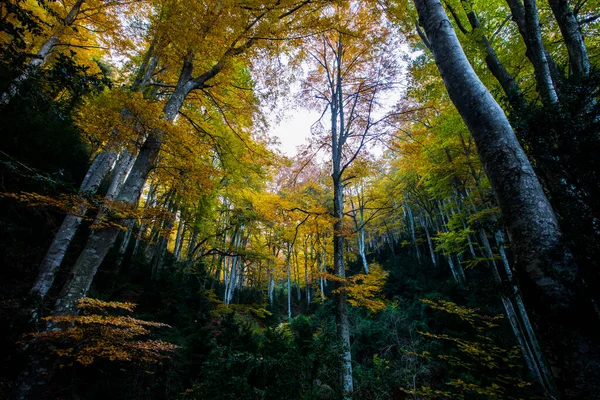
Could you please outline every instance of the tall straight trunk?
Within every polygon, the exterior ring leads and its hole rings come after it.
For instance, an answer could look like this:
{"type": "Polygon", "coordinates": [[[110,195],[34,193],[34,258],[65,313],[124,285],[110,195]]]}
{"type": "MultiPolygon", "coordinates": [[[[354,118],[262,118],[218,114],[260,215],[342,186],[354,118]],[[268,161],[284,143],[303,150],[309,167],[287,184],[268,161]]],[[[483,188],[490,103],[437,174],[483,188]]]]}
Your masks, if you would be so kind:
{"type": "Polygon", "coordinates": [[[355,225],[357,236],[357,244],[359,256],[362,263],[364,272],[367,274],[369,273],[369,267],[366,259],[365,248],[365,237],[364,202],[364,198],[362,192],[362,188],[360,189],[357,188],[358,206],[358,213],[356,212],[354,202],[350,199],[352,208],[355,210],[353,214],[353,218],[355,225]]]}
{"type": "MultiPolygon", "coordinates": [[[[114,200],[124,183],[126,177],[132,167],[135,160],[135,154],[130,154],[127,150],[123,150],[119,155],[112,173],[110,184],[105,197],[102,207],[95,218],[94,225],[99,223],[106,217],[106,209],[110,209],[111,205],[110,203],[114,200]]],[[[133,224],[129,220],[125,225],[128,227],[133,224]]]]}
{"type": "MultiPolygon", "coordinates": [[[[144,238],[147,228],[146,222],[142,222],[140,225],[132,253],[133,257],[137,254],[140,244],[144,238]]],[[[145,202],[145,208],[154,206],[155,200],[156,189],[156,185],[152,181],[151,183],[148,192],[147,198],[145,202]]]]}
{"type": "Polygon", "coordinates": [[[307,245],[305,240],[304,253],[304,263],[305,281],[305,285],[306,301],[307,305],[310,305],[311,300],[309,278],[308,256],[308,250],[307,245]]]}
{"type": "Polygon", "coordinates": [[[342,343],[342,385],[344,392],[344,398],[350,398],[353,388],[349,321],[347,305],[347,296],[345,286],[344,242],[343,229],[343,185],[341,179],[334,177],[334,215],[335,221],[333,225],[334,234],[334,247],[333,251],[334,259],[334,268],[335,274],[342,280],[335,282],[336,290],[340,290],[335,294],[336,314],[336,321],[338,336],[342,343]]]}
{"type": "MultiPolygon", "coordinates": [[[[67,215],[57,232],[42,261],[38,275],[30,293],[32,300],[37,304],[41,303],[50,289],[54,281],[56,273],[60,266],[68,248],[80,225],[87,210],[87,206],[82,203],[77,207],[77,214],[71,214],[67,215]]],[[[116,153],[103,151],[95,158],[84,179],[79,189],[81,196],[92,195],[96,193],[100,184],[110,169],[116,157],[116,153]]],[[[37,306],[33,316],[35,322],[37,319],[37,306]]]]}
{"type": "Polygon", "coordinates": [[[187,260],[193,260],[194,258],[194,254],[199,232],[196,224],[194,224],[194,228],[188,245],[186,257],[187,260]]]}
{"type": "Polygon", "coordinates": [[[151,279],[156,281],[159,277],[160,269],[161,269],[165,254],[167,250],[170,233],[174,225],[175,217],[177,213],[177,209],[172,199],[169,209],[172,213],[172,216],[168,214],[166,218],[163,222],[161,232],[162,232],[159,236],[158,242],[154,249],[153,255],[150,263],[151,267],[151,279]]]}
{"type": "MultiPolygon", "coordinates": [[[[452,273],[454,279],[459,285],[463,285],[466,281],[466,277],[464,271],[460,262],[457,264],[454,263],[453,257],[451,253],[445,254],[445,256],[452,273]]],[[[438,207],[442,221],[442,227],[445,232],[450,232],[449,227],[449,218],[445,214],[442,207],[441,208],[438,203],[438,207]]]]}
{"type": "Polygon", "coordinates": [[[427,217],[422,218],[421,222],[424,228],[426,235],[429,250],[431,259],[434,266],[435,267],[437,267],[437,261],[434,249],[429,231],[427,224],[427,217]]]}
{"type": "Polygon", "coordinates": [[[325,288],[324,283],[324,279],[323,275],[325,272],[323,256],[319,255],[318,256],[318,260],[317,260],[319,268],[320,275],[319,282],[321,294],[321,300],[325,302],[325,296],[324,292],[325,288]]]}
{"type": "Polygon", "coordinates": [[[569,56],[569,63],[571,72],[575,77],[580,78],[586,77],[590,73],[591,67],[587,50],[579,24],[567,0],[549,0],[549,3],[565,42],[569,56]]]}
{"type": "Polygon", "coordinates": [[[361,223],[357,237],[358,250],[359,254],[363,267],[364,272],[367,274],[369,273],[369,268],[366,257],[365,250],[365,230],[364,223],[361,223]]]}
{"type": "Polygon", "coordinates": [[[293,272],[295,276],[296,295],[298,303],[300,303],[301,299],[300,277],[299,269],[298,252],[297,248],[294,245],[292,248],[294,259],[293,268],[293,272]]]}
{"type": "Polygon", "coordinates": [[[186,223],[182,218],[180,213],[179,221],[178,226],[175,243],[174,250],[174,256],[177,261],[179,261],[183,244],[185,233],[186,223]]]}
{"type": "Polygon", "coordinates": [[[510,8],[514,20],[526,45],[526,54],[533,66],[537,89],[544,105],[552,107],[558,104],[559,101],[556,86],[552,76],[549,56],[543,44],[542,39],[537,7],[535,0],[520,0],[506,0],[510,8]]]}
{"type": "Polygon", "coordinates": [[[119,256],[116,262],[116,268],[119,268],[122,262],[130,242],[133,231],[133,229],[128,229],[125,233],[121,242],[118,253],[119,253],[119,256]]]}
{"type": "Polygon", "coordinates": [[[128,174],[133,166],[136,158],[135,154],[130,153],[126,150],[124,150],[119,154],[119,158],[113,172],[111,182],[108,189],[105,197],[109,200],[114,200],[117,195],[122,187],[128,174]]]}
{"type": "MultiPolygon", "coordinates": [[[[555,398],[557,395],[553,380],[544,358],[539,350],[536,337],[532,329],[528,329],[529,318],[526,312],[520,313],[521,320],[517,314],[513,305],[513,301],[518,302],[516,299],[521,297],[516,289],[511,293],[512,301],[506,294],[502,293],[501,298],[508,319],[514,334],[522,349],[524,358],[533,377],[544,390],[551,398],[555,398]]],[[[495,281],[501,285],[503,281],[499,272],[495,261],[493,252],[485,231],[480,228],[479,233],[480,240],[485,255],[489,261],[487,263],[491,270],[495,281]]],[[[509,284],[511,284],[512,277],[509,275],[509,284]]]]}
{"type": "Polygon", "coordinates": [[[291,319],[292,315],[291,306],[291,290],[292,292],[291,283],[291,248],[289,244],[287,246],[286,262],[287,280],[287,305],[288,319],[291,319]]]}
{"type": "Polygon", "coordinates": [[[419,248],[416,237],[416,231],[414,217],[411,209],[407,202],[405,200],[404,207],[405,209],[407,214],[409,223],[409,227],[413,244],[415,249],[415,253],[418,260],[420,260],[421,256],[419,248]]]}
{"type": "Polygon", "coordinates": [[[274,298],[275,278],[274,276],[273,265],[268,266],[268,293],[269,303],[272,307],[273,306],[274,298]]]}
{"type": "Polygon", "coordinates": [[[536,324],[561,394],[566,398],[589,398],[591,393],[597,393],[600,369],[585,367],[600,362],[600,352],[595,338],[589,331],[589,321],[594,321],[595,316],[590,303],[582,297],[583,290],[578,274],[578,268],[569,252],[561,241],[561,236],[555,215],[529,162],[518,142],[505,114],[479,79],[467,59],[439,0],[414,0],[422,24],[429,39],[433,54],[451,99],[473,136],[481,159],[495,194],[507,227],[516,258],[519,276],[529,284],[527,299],[539,317],[536,324]]]}

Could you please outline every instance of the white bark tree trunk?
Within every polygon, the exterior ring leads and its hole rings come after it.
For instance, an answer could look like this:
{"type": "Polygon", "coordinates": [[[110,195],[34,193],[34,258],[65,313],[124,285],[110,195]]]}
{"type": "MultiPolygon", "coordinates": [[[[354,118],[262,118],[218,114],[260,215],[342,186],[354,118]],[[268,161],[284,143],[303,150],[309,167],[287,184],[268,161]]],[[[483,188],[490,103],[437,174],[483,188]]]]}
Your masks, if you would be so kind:
{"type": "Polygon", "coordinates": [[[590,73],[591,67],[587,50],[579,24],[567,0],[549,0],[549,3],[565,42],[569,56],[569,60],[571,72],[576,78],[584,78],[590,73]]]}
{"type": "MultiPolygon", "coordinates": [[[[77,215],[71,214],[66,216],[54,239],[45,255],[40,267],[38,275],[30,293],[32,300],[37,304],[41,303],[50,289],[67,250],[83,219],[82,217],[87,211],[87,207],[82,203],[77,210],[77,215]]],[[[95,194],[100,184],[110,169],[116,157],[116,153],[102,151],[95,159],[88,171],[81,185],[79,190],[82,196],[95,194]]],[[[32,316],[34,321],[37,321],[37,305],[32,316]]]]}
{"type": "MultiPolygon", "coordinates": [[[[19,91],[19,85],[29,79],[34,71],[40,68],[45,64],[52,53],[56,45],[59,44],[59,38],[56,33],[50,36],[27,65],[23,73],[13,80],[9,85],[8,90],[0,95],[0,104],[8,104],[19,91]]],[[[61,25],[67,27],[72,25],[79,13],[81,7],[85,0],[78,0],[73,6],[65,19],[61,21],[61,25]]]]}
{"type": "Polygon", "coordinates": [[[562,395],[568,398],[575,396],[585,397],[587,393],[595,392],[600,371],[585,369],[585,363],[600,361],[598,346],[583,322],[582,313],[594,318],[592,305],[579,296],[584,292],[579,276],[578,267],[561,241],[561,235],[555,215],[529,162],[517,140],[505,114],[479,79],[467,59],[439,0],[414,0],[420,19],[429,40],[433,54],[451,99],[458,110],[474,138],[482,162],[507,225],[521,277],[531,283],[531,291],[528,298],[540,317],[537,323],[538,332],[542,334],[547,354],[555,357],[553,373],[562,395]]]}

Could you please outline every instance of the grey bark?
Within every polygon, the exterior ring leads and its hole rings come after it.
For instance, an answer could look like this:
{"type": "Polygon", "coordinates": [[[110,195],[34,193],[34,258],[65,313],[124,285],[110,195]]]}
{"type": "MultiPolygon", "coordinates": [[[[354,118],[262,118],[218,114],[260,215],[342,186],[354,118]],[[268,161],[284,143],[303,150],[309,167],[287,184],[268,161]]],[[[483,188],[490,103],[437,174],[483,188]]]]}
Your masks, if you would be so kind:
{"type": "Polygon", "coordinates": [[[286,261],[287,283],[287,305],[288,319],[291,319],[292,315],[291,306],[291,289],[292,291],[291,284],[291,247],[289,242],[287,246],[286,261]]]}
{"type": "Polygon", "coordinates": [[[353,214],[353,218],[355,225],[357,236],[357,244],[359,256],[362,263],[364,272],[369,275],[369,267],[366,259],[365,248],[365,223],[364,214],[365,204],[363,191],[362,187],[357,187],[356,192],[358,203],[358,213],[351,198],[351,204],[354,211],[353,214]]]}
{"type": "Polygon", "coordinates": [[[591,66],[587,50],[579,24],[567,0],[549,0],[549,3],[565,42],[569,56],[569,62],[572,74],[578,78],[585,78],[590,72],[591,66]]]}
{"type": "Polygon", "coordinates": [[[352,360],[350,341],[350,334],[345,276],[343,220],[344,214],[343,184],[342,177],[343,171],[342,160],[343,148],[348,136],[345,127],[343,94],[342,89],[342,56],[343,52],[342,35],[340,32],[337,46],[335,72],[335,82],[332,82],[332,96],[330,100],[331,120],[332,175],[333,187],[333,265],[335,273],[341,281],[335,282],[335,286],[338,291],[335,296],[337,337],[342,347],[342,366],[341,377],[342,395],[344,399],[351,399],[353,391],[352,360]]]}
{"type": "MultiPolygon", "coordinates": [[[[528,316],[524,309],[520,312],[522,319],[519,319],[511,300],[506,294],[501,293],[500,297],[513,332],[523,352],[523,356],[530,371],[535,380],[551,398],[555,398],[557,394],[553,384],[553,380],[545,361],[539,349],[535,335],[532,329],[528,330],[526,325],[528,324],[528,316]]],[[[500,285],[503,281],[498,270],[490,243],[484,230],[480,228],[479,233],[479,237],[484,249],[484,253],[489,261],[487,263],[491,270],[495,281],[500,285]]],[[[520,298],[517,290],[513,290],[510,294],[512,298],[520,298]]],[[[508,285],[512,285],[511,281],[508,285]]]]}
{"type": "Polygon", "coordinates": [[[465,0],[461,0],[466,13],[474,35],[478,35],[481,44],[485,52],[485,60],[488,68],[501,86],[506,96],[509,103],[514,110],[518,112],[525,110],[528,104],[523,94],[514,78],[505,67],[503,63],[499,60],[498,56],[487,37],[481,30],[482,30],[480,21],[476,13],[472,8],[471,4],[465,0]]]}
{"type": "MultiPolygon", "coordinates": [[[[79,257],[76,261],[55,305],[54,315],[71,315],[77,312],[76,305],[79,298],[85,297],[100,264],[114,244],[120,231],[119,227],[109,227],[93,232],[79,257]]],[[[162,144],[162,132],[155,130],[146,140],[140,151],[125,183],[117,196],[116,200],[132,204],[138,201],[147,177],[155,163],[162,144]]],[[[165,120],[170,122],[174,120],[186,97],[193,88],[191,81],[192,64],[186,59],[176,88],[163,110],[165,120]]]]}
{"type": "Polygon", "coordinates": [[[418,244],[417,245],[416,235],[416,231],[413,213],[407,201],[405,201],[404,204],[404,208],[406,211],[409,223],[409,227],[413,244],[415,249],[415,253],[418,260],[420,260],[421,256],[418,244]]]}
{"type": "Polygon", "coordinates": [[[126,150],[123,150],[120,155],[112,175],[112,179],[106,194],[106,199],[110,200],[114,200],[116,196],[120,190],[126,179],[127,175],[133,166],[136,158],[134,154],[130,153],[126,150]]]}
{"type": "Polygon", "coordinates": [[[526,54],[534,68],[537,89],[545,106],[553,106],[557,105],[559,100],[556,88],[556,83],[553,79],[550,67],[551,62],[543,44],[542,40],[537,8],[535,0],[517,0],[506,0],[511,10],[513,20],[517,25],[526,46],[526,54]]]}
{"type": "MultiPolygon", "coordinates": [[[[18,92],[20,84],[26,81],[30,78],[32,73],[44,65],[53,51],[55,46],[59,43],[59,39],[56,34],[52,34],[41,47],[33,58],[30,60],[22,74],[20,75],[11,82],[6,92],[2,93],[0,97],[0,104],[8,104],[18,92]]],[[[75,20],[80,11],[80,9],[85,0],[79,0],[73,5],[66,18],[61,23],[62,26],[71,26],[75,20]]]]}
{"type": "Polygon", "coordinates": [[[553,373],[562,395],[568,398],[585,398],[590,393],[595,393],[599,372],[597,368],[585,368],[586,363],[597,363],[600,359],[597,345],[579,318],[591,306],[578,297],[583,292],[578,275],[578,267],[561,241],[561,235],[555,215],[528,160],[518,142],[505,114],[479,79],[469,63],[459,43],[451,24],[438,0],[414,0],[422,23],[429,38],[435,59],[451,99],[461,115],[474,138],[479,154],[505,220],[517,260],[517,268],[521,277],[531,283],[531,292],[528,297],[540,318],[536,322],[538,332],[542,333],[546,353],[553,362],[553,373]]]}
{"type": "Polygon", "coordinates": [[[426,235],[429,250],[431,259],[434,266],[435,267],[437,267],[437,261],[433,245],[427,224],[427,217],[423,218],[422,218],[421,222],[424,228],[426,235]]]}
{"type": "Polygon", "coordinates": [[[184,240],[185,233],[186,229],[186,223],[182,218],[181,213],[180,213],[178,226],[174,250],[174,256],[176,260],[180,260],[181,252],[184,240]]]}
{"type": "MultiPolygon", "coordinates": [[[[60,266],[68,248],[87,210],[87,206],[83,203],[78,206],[77,214],[71,214],[67,215],[57,232],[42,261],[38,275],[30,293],[32,300],[37,304],[41,303],[50,289],[54,281],[56,273],[60,266]]],[[[100,184],[110,169],[116,157],[116,153],[103,151],[99,153],[90,167],[79,189],[81,196],[92,195],[96,193],[100,184]]],[[[38,315],[36,306],[32,316],[34,321],[37,322],[38,315]]]]}

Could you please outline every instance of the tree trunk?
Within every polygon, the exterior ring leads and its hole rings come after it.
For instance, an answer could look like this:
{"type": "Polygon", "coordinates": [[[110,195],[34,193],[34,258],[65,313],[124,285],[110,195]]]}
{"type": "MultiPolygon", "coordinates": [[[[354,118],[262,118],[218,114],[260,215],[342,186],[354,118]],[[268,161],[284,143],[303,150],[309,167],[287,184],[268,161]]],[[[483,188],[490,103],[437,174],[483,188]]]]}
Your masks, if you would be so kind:
{"type": "Polygon", "coordinates": [[[526,109],[528,105],[524,96],[514,78],[507,70],[498,57],[490,42],[485,34],[481,33],[481,24],[477,15],[468,0],[461,0],[474,34],[480,35],[479,40],[485,52],[485,60],[488,68],[501,86],[506,96],[509,103],[514,111],[518,112],[522,112],[526,109]]]}
{"type": "MultiPolygon", "coordinates": [[[[85,297],[87,293],[98,268],[114,244],[118,236],[120,229],[114,226],[95,231],[90,236],[86,245],[73,267],[69,277],[55,305],[54,315],[72,315],[77,312],[76,306],[78,299],[85,297]]],[[[147,178],[156,161],[162,142],[162,133],[155,129],[148,137],[143,145],[124,185],[117,196],[116,200],[132,204],[137,202],[147,178]]],[[[163,110],[165,120],[170,122],[174,120],[186,97],[192,89],[190,85],[191,67],[186,61],[176,88],[163,110]]]]}
{"type": "Polygon", "coordinates": [[[591,393],[598,393],[600,353],[594,338],[590,332],[589,322],[596,320],[588,301],[581,298],[583,292],[578,275],[578,268],[571,255],[561,242],[561,236],[555,215],[528,160],[519,144],[503,111],[479,79],[466,58],[450,22],[444,12],[439,0],[414,0],[420,19],[431,44],[431,48],[451,99],[461,115],[474,138],[481,159],[506,223],[517,261],[517,269],[520,275],[530,286],[527,299],[539,317],[536,322],[538,332],[542,334],[544,346],[560,391],[567,398],[589,398],[591,393]]]}
{"type": "MultiPolygon", "coordinates": [[[[546,364],[545,360],[539,349],[537,339],[530,325],[528,316],[524,309],[519,311],[521,318],[519,319],[511,300],[507,295],[501,293],[501,299],[504,306],[507,317],[517,340],[522,348],[524,358],[533,377],[544,390],[550,398],[555,398],[557,395],[553,379],[546,364]]],[[[479,233],[480,240],[483,246],[484,252],[489,261],[487,263],[492,271],[494,279],[499,285],[503,283],[495,261],[493,252],[485,231],[480,228],[479,233]]],[[[520,297],[517,290],[513,290],[510,295],[517,301],[520,297]]],[[[512,275],[508,275],[509,282],[509,286],[512,286],[512,275]]]]}
{"type": "Polygon", "coordinates": [[[567,0],[549,0],[549,3],[565,42],[569,56],[569,60],[571,72],[575,77],[580,79],[586,77],[590,72],[591,66],[584,40],[579,24],[567,0]]]}
{"type": "Polygon", "coordinates": [[[291,267],[291,248],[289,244],[288,243],[287,250],[286,260],[287,280],[287,303],[288,319],[291,319],[292,315],[291,308],[291,267]]]}
{"type": "Polygon", "coordinates": [[[421,257],[420,251],[417,243],[416,236],[416,231],[413,213],[407,201],[405,201],[404,206],[405,209],[407,213],[409,223],[409,227],[413,244],[415,249],[415,253],[418,260],[420,261],[421,257]]]}
{"type": "Polygon", "coordinates": [[[184,220],[182,219],[181,212],[180,214],[178,226],[175,243],[174,250],[174,256],[177,261],[179,261],[183,244],[185,233],[186,228],[186,224],[184,220]]]}
{"type": "MultiPolygon", "coordinates": [[[[33,319],[36,323],[38,318],[37,311],[37,307],[43,300],[50,289],[54,281],[56,273],[60,266],[68,248],[80,225],[87,210],[87,206],[83,203],[78,206],[77,215],[71,214],[67,215],[64,220],[48,250],[41,264],[39,272],[35,282],[30,292],[30,295],[36,306],[33,312],[33,319]]],[[[79,189],[82,196],[95,194],[100,184],[110,169],[116,157],[116,153],[102,151],[95,159],[88,171],[79,189]]]]}
{"type": "Polygon", "coordinates": [[[537,6],[535,0],[519,0],[506,0],[511,10],[513,18],[517,25],[526,46],[526,54],[534,68],[537,89],[545,106],[553,107],[558,104],[558,97],[556,89],[556,84],[553,80],[550,68],[550,61],[542,41],[541,32],[538,15],[537,6]]]}
{"type": "Polygon", "coordinates": [[[336,290],[340,291],[335,294],[336,318],[338,337],[342,342],[342,385],[344,392],[344,398],[350,398],[353,391],[352,368],[350,342],[350,333],[347,303],[347,295],[345,289],[344,237],[343,234],[343,185],[341,179],[334,177],[334,215],[335,221],[333,226],[334,234],[334,268],[336,275],[343,281],[335,283],[336,290]]]}
{"type": "MultiPolygon", "coordinates": [[[[51,35],[41,47],[36,54],[30,61],[21,75],[20,75],[11,82],[6,92],[2,93],[0,97],[0,104],[8,104],[18,92],[20,83],[28,80],[33,72],[38,69],[46,63],[54,48],[59,43],[59,39],[56,33],[51,35]]],[[[77,0],[69,12],[66,18],[63,20],[61,25],[66,27],[72,25],[79,13],[81,7],[85,0],[77,0]]]]}

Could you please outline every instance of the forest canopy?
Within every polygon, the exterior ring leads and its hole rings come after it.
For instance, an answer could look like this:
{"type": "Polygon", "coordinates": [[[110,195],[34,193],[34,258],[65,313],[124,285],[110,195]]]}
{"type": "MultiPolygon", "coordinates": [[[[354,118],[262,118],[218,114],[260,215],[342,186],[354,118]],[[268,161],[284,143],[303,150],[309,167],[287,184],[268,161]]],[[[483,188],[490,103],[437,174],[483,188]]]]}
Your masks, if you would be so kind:
{"type": "Polygon", "coordinates": [[[596,0],[131,0],[0,0],[0,353],[0,398],[40,399],[594,399],[600,391],[600,222],[600,3],[596,0]],[[289,118],[297,126],[273,135],[278,125],[289,118]],[[293,137],[305,141],[293,151],[281,147],[293,137]]]}

